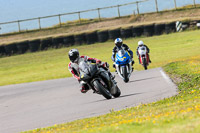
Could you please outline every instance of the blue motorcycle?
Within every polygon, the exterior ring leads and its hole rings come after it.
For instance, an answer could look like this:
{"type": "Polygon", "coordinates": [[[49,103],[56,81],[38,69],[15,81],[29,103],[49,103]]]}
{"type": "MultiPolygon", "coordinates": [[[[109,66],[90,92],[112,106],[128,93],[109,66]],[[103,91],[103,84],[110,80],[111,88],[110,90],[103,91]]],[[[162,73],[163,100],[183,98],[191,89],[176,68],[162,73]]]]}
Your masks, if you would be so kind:
{"type": "Polygon", "coordinates": [[[130,77],[133,70],[132,69],[132,60],[128,53],[128,52],[123,49],[121,49],[116,53],[115,62],[115,66],[118,74],[124,81],[126,84],[129,80],[129,76],[130,77]]]}

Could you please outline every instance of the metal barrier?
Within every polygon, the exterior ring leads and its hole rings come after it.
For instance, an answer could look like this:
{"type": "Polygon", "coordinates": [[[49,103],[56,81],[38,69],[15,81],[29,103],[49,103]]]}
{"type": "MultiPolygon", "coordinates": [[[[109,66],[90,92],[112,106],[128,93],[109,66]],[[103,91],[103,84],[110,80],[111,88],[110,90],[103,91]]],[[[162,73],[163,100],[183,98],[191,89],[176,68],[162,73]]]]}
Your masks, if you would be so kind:
{"type": "MultiPolygon", "coordinates": [[[[81,24],[85,23],[81,17],[81,14],[88,12],[92,12],[93,11],[97,12],[97,17],[93,19],[96,19],[96,21],[101,21],[103,18],[101,12],[103,10],[111,8],[117,8],[117,12],[118,14],[114,17],[119,17],[123,16],[121,14],[120,7],[126,6],[129,5],[136,5],[136,9],[137,14],[140,14],[140,8],[139,3],[150,1],[151,1],[151,4],[153,4],[153,2],[154,0],[140,0],[142,1],[138,1],[124,4],[120,5],[111,6],[102,8],[99,8],[87,10],[75,12],[60,14],[48,16],[41,17],[28,19],[14,21],[8,22],[0,23],[0,31],[1,29],[2,31],[1,26],[11,24],[16,24],[16,26],[13,25],[11,28],[14,29],[14,28],[19,30],[16,31],[12,30],[12,32],[20,32],[25,31],[29,31],[29,29],[24,30],[24,29],[20,28],[23,26],[22,23],[23,22],[34,21],[38,22],[37,23],[36,27],[31,30],[40,30],[48,27],[42,27],[41,22],[41,21],[45,19],[50,18],[56,17],[57,21],[57,27],[60,27],[65,25],[65,23],[62,23],[62,17],[69,15],[77,15],[78,19],[77,19],[78,21],[77,22],[73,22],[73,24],[81,24]]],[[[159,12],[159,6],[158,2],[162,0],[155,0],[155,6],[155,10],[153,11],[159,12]]],[[[177,0],[171,0],[171,2],[174,2],[174,8],[177,9],[177,0]]],[[[196,6],[196,0],[187,0],[189,1],[193,1],[193,4],[195,8],[196,6]]],[[[136,14],[134,10],[133,13],[134,14],[136,14]]],[[[7,32],[7,33],[11,33],[11,32],[7,32]]],[[[52,27],[53,25],[49,26],[52,27]]],[[[163,0],[164,3],[165,0],[163,0]]],[[[150,5],[153,6],[154,6],[154,5],[150,5]]],[[[0,33],[3,34],[5,33],[0,33]]],[[[70,25],[69,23],[68,25],[70,25]]]]}
{"type": "Polygon", "coordinates": [[[21,28],[21,24],[20,24],[21,22],[30,21],[37,20],[38,22],[38,28],[33,30],[42,29],[41,22],[42,19],[48,18],[57,17],[58,21],[58,24],[61,28],[62,24],[62,16],[70,15],[75,14],[79,15],[78,16],[78,21],[79,19],[78,23],[80,24],[85,22],[81,22],[82,18],[81,20],[81,13],[89,12],[93,11],[97,11],[98,19],[97,17],[98,21],[101,21],[102,17],[101,19],[101,10],[111,8],[117,8],[118,16],[119,17],[121,17],[120,12],[120,7],[129,5],[136,4],[137,6],[137,11],[139,15],[139,8],[138,3],[140,3],[148,1],[149,0],[142,0],[140,1],[139,1],[128,3],[125,4],[112,6],[100,8],[93,9],[81,11],[68,13],[60,14],[55,15],[47,16],[36,18],[27,19],[14,21],[8,22],[0,23],[0,25],[4,25],[9,24],[16,23],[18,27],[18,32],[24,31],[21,28]]]}

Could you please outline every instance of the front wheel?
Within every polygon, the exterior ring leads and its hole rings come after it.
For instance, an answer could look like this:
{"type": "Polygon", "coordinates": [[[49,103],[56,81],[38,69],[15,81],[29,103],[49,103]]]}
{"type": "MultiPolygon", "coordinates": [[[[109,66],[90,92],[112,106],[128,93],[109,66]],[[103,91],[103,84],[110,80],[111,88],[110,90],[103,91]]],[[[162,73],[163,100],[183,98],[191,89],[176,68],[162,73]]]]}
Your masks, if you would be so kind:
{"type": "Polygon", "coordinates": [[[143,61],[143,63],[144,69],[147,70],[147,66],[146,59],[144,57],[142,61],[143,61]]]}
{"type": "Polygon", "coordinates": [[[114,89],[116,89],[116,93],[112,95],[116,98],[119,97],[121,94],[121,92],[117,85],[116,84],[116,88],[114,89]]]}
{"type": "Polygon", "coordinates": [[[104,88],[102,84],[97,80],[96,79],[93,83],[95,88],[97,88],[102,95],[107,99],[111,99],[112,97],[112,96],[108,90],[104,88]]]}
{"type": "Polygon", "coordinates": [[[124,66],[123,68],[122,66],[122,71],[124,79],[125,84],[126,83],[130,81],[129,80],[126,66],[124,66]]]}

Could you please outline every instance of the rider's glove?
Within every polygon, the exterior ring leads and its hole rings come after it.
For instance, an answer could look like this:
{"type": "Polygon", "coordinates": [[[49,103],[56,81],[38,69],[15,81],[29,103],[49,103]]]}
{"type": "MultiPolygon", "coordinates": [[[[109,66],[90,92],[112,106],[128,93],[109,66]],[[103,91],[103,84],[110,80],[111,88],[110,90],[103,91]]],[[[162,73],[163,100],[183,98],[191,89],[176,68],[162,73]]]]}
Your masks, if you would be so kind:
{"type": "Polygon", "coordinates": [[[101,65],[99,64],[101,64],[101,60],[97,60],[96,63],[97,64],[101,65]]]}

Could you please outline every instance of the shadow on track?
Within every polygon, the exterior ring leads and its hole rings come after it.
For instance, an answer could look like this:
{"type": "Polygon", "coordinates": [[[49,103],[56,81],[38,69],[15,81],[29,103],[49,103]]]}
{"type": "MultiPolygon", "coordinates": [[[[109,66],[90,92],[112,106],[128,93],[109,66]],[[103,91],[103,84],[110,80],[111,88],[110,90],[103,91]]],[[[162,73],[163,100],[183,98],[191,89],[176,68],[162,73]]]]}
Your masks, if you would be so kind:
{"type": "MultiPolygon", "coordinates": [[[[144,93],[132,93],[134,94],[123,95],[117,98],[115,98],[109,99],[109,100],[112,100],[122,98],[136,95],[142,94],[144,93]]],[[[103,99],[101,100],[99,100],[91,102],[89,103],[92,103],[104,101],[108,101],[108,100],[108,99],[103,99]]]]}
{"type": "Polygon", "coordinates": [[[160,76],[156,76],[158,77],[153,77],[141,79],[130,81],[127,83],[137,82],[147,80],[151,79],[160,78],[160,76]]]}

